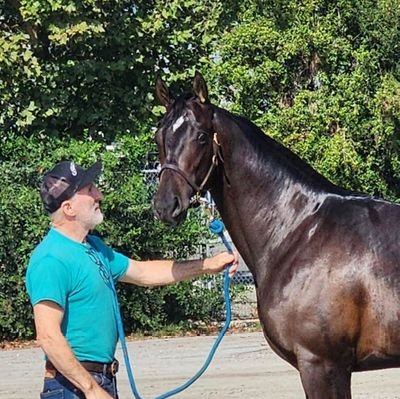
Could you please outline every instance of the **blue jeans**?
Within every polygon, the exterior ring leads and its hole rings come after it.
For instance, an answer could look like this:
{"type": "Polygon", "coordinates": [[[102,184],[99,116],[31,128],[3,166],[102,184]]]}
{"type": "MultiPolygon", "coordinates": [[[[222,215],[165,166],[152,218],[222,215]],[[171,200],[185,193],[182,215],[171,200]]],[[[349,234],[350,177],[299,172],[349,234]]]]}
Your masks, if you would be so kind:
{"type": "MultiPolygon", "coordinates": [[[[40,399],[85,399],[85,395],[60,373],[57,373],[55,378],[45,378],[44,383],[43,391],[40,395],[40,399]]],[[[118,396],[116,382],[116,378],[110,378],[102,373],[89,372],[100,386],[111,395],[114,399],[118,399],[118,396]]]]}

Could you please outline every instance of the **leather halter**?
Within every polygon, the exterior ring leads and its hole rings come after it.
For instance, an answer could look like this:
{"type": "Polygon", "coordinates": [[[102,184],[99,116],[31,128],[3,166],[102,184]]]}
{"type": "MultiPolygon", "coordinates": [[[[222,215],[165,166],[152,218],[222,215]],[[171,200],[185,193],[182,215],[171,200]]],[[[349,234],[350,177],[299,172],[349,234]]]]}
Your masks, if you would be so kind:
{"type": "Polygon", "coordinates": [[[218,164],[218,160],[223,161],[222,155],[220,149],[220,144],[217,138],[217,133],[214,133],[213,138],[213,151],[212,162],[201,184],[197,185],[187,174],[176,165],[171,163],[165,163],[161,168],[159,174],[160,179],[162,174],[166,169],[172,170],[179,174],[186,182],[195,191],[195,195],[199,194],[203,192],[204,188],[212,173],[218,164]]]}

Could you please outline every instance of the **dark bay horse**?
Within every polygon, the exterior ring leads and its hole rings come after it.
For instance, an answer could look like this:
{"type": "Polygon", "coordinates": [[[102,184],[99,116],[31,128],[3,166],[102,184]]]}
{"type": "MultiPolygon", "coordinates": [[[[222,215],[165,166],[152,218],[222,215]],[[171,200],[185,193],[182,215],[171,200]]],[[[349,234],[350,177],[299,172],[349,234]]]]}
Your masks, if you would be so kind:
{"type": "Polygon", "coordinates": [[[351,372],[400,366],[400,205],[350,192],[331,183],[290,151],[266,135],[252,123],[210,103],[206,84],[202,76],[196,72],[192,92],[174,99],[165,83],[159,78],[156,85],[157,97],[168,110],[159,124],[156,136],[162,168],[159,187],[154,202],[156,213],[164,222],[175,225],[185,218],[191,197],[198,191],[210,190],[222,218],[236,246],[253,275],[256,285],[258,312],[266,340],[277,354],[299,370],[303,387],[308,399],[351,398],[351,372]]]}

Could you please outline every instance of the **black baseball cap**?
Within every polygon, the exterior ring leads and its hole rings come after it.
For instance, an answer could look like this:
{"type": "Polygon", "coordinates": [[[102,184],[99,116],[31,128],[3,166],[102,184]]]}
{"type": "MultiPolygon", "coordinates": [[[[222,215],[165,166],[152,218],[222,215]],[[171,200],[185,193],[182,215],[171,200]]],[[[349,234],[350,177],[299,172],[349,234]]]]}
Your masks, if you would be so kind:
{"type": "Polygon", "coordinates": [[[87,169],[85,169],[77,165],[72,161],[62,161],[49,171],[43,176],[40,188],[40,193],[45,209],[50,213],[52,213],[59,209],[63,201],[70,199],[75,193],[87,185],[94,182],[101,173],[102,169],[102,165],[100,161],[98,161],[87,169]]]}

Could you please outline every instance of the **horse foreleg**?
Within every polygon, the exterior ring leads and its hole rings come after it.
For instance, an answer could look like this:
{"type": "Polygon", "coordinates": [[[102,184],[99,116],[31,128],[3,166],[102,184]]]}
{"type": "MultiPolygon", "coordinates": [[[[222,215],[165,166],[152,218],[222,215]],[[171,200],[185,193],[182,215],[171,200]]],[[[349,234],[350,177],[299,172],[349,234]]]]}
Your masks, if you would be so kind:
{"type": "Polygon", "coordinates": [[[312,361],[299,361],[298,365],[302,383],[307,399],[351,399],[351,372],[342,367],[323,360],[318,361],[315,357],[312,361]]]}

